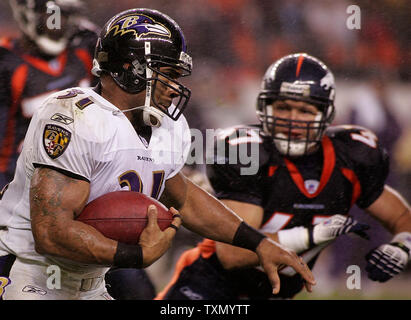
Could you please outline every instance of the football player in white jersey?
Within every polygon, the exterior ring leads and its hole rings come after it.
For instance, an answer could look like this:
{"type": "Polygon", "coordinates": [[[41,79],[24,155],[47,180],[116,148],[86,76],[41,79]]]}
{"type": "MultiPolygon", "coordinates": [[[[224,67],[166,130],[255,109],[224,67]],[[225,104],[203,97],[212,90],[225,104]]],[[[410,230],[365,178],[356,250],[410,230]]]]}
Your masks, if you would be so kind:
{"type": "Polygon", "coordinates": [[[103,29],[97,44],[93,72],[100,77],[100,85],[93,89],[74,88],[54,94],[47,99],[32,119],[17,166],[15,177],[3,194],[0,206],[0,294],[5,299],[110,299],[104,284],[104,275],[110,266],[126,268],[143,268],[153,263],[167,250],[175,233],[181,223],[191,230],[203,236],[252,250],[258,254],[261,264],[269,276],[274,292],[278,292],[280,284],[277,272],[278,265],[289,265],[304,277],[308,292],[315,283],[312,273],[299,256],[271,240],[247,224],[215,198],[188,180],[179,172],[189,152],[191,139],[188,126],[182,114],[190,96],[190,90],[176,79],[191,73],[192,59],[186,52],[186,43],[181,29],[171,18],[155,10],[143,9],[132,9],[120,13],[109,20],[103,29]],[[139,245],[128,245],[105,237],[95,229],[75,219],[87,203],[106,193],[122,189],[138,191],[155,198],[160,198],[169,207],[177,208],[181,216],[173,219],[174,227],[161,232],[156,223],[156,209],[148,208],[149,222],[141,237],[139,245]]]}

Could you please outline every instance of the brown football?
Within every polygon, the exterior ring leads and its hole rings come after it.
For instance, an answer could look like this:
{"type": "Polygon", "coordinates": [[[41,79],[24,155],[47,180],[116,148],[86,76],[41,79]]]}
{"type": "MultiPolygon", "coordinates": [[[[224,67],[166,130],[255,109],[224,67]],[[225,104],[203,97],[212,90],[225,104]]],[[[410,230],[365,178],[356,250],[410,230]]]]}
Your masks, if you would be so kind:
{"type": "Polygon", "coordinates": [[[84,209],[77,218],[77,220],[92,226],[99,231],[106,237],[121,242],[129,244],[137,244],[139,240],[141,233],[147,224],[147,209],[150,204],[154,204],[158,210],[157,221],[161,231],[170,226],[172,219],[172,213],[162,204],[158,201],[150,197],[138,192],[128,191],[115,191],[101,196],[95,199],[86,205],[84,209]]]}

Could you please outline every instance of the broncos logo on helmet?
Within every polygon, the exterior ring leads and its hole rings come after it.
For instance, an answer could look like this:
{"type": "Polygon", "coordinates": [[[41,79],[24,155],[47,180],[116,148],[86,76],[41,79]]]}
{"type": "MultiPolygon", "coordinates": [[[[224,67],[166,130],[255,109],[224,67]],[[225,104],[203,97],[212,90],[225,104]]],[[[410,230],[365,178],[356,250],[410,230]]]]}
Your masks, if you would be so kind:
{"type": "Polygon", "coordinates": [[[106,35],[113,31],[113,36],[119,34],[123,35],[130,32],[135,34],[136,38],[140,38],[147,35],[152,34],[163,36],[170,38],[172,33],[163,25],[157,22],[149,16],[145,15],[139,15],[133,14],[126,16],[121,17],[116,21],[114,21],[112,25],[108,31],[107,31],[106,35]]]}

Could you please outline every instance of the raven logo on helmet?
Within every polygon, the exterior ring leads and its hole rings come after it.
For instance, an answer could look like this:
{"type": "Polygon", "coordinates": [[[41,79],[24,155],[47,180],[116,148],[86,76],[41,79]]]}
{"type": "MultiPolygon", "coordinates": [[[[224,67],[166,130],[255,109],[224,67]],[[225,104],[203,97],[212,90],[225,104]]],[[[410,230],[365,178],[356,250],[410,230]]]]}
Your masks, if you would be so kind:
{"type": "Polygon", "coordinates": [[[171,39],[171,32],[163,25],[157,22],[152,18],[146,15],[138,14],[140,15],[133,14],[121,17],[116,21],[113,22],[112,25],[105,35],[107,35],[114,30],[113,35],[114,37],[118,34],[123,35],[127,33],[134,33],[137,39],[147,35],[153,34],[167,37],[171,39]]]}
{"type": "Polygon", "coordinates": [[[187,50],[187,45],[183,32],[176,22],[166,15],[156,10],[144,8],[136,8],[127,10],[116,15],[109,20],[102,29],[95,51],[92,73],[98,77],[103,73],[109,75],[120,88],[131,94],[137,94],[145,90],[145,104],[141,106],[136,106],[120,112],[128,112],[141,109],[144,123],[149,126],[157,127],[161,125],[162,118],[166,115],[176,122],[186,107],[192,92],[178,79],[191,74],[192,66],[192,59],[187,50]],[[154,94],[159,86],[165,87],[171,92],[172,102],[163,104],[159,100],[158,95],[154,94]],[[166,68],[179,76],[170,76],[166,68]]]}

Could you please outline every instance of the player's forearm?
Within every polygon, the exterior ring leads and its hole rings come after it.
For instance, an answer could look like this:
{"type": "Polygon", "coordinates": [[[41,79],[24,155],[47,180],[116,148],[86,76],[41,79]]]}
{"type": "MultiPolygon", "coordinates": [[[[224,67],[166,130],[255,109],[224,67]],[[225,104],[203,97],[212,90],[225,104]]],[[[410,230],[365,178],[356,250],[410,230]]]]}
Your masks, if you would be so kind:
{"type": "Polygon", "coordinates": [[[215,198],[191,182],[189,180],[187,188],[187,197],[183,207],[181,208],[180,212],[183,217],[183,223],[185,227],[205,237],[218,241],[229,243],[231,243],[238,228],[242,220],[231,210],[215,198]]]}
{"type": "MultiPolygon", "coordinates": [[[[252,252],[252,251],[233,246],[224,243],[216,242],[216,253],[222,266],[227,270],[241,268],[245,268],[258,266],[260,263],[259,259],[256,253],[252,252]]],[[[277,234],[264,233],[274,241],[278,242],[278,238],[277,234]]]]}
{"type": "MultiPolygon", "coordinates": [[[[368,237],[364,231],[368,229],[367,225],[359,223],[351,218],[340,215],[335,215],[311,228],[307,228],[302,226],[298,226],[290,229],[281,230],[276,233],[266,233],[267,236],[289,249],[299,253],[318,245],[322,246],[326,246],[339,235],[353,232],[363,237],[368,237]]],[[[252,252],[241,251],[237,248],[222,244],[217,244],[217,254],[223,266],[228,269],[252,266],[258,262],[252,252]]]]}
{"type": "Polygon", "coordinates": [[[397,234],[403,232],[410,232],[411,234],[411,209],[408,207],[406,207],[394,223],[392,223],[390,230],[393,234],[397,234]]]}
{"type": "Polygon", "coordinates": [[[383,224],[386,228],[389,231],[393,234],[397,234],[401,232],[411,232],[411,209],[409,203],[395,190],[389,186],[386,185],[383,192],[377,200],[366,209],[367,212],[383,224]]]}
{"type": "Polygon", "coordinates": [[[256,253],[252,252],[252,251],[232,246],[221,242],[216,242],[216,253],[220,262],[224,269],[228,270],[232,269],[243,268],[251,267],[259,265],[259,259],[256,253]]]}
{"type": "Polygon", "coordinates": [[[231,210],[211,195],[187,179],[181,173],[166,181],[166,188],[161,200],[165,203],[171,204],[180,211],[183,224],[189,229],[204,237],[223,242],[232,244],[236,246],[248,249],[252,251],[256,251],[265,236],[250,226],[231,210]]]}
{"type": "Polygon", "coordinates": [[[60,257],[83,263],[106,265],[112,265],[117,246],[117,241],[112,240],[105,237],[94,228],[81,222],[70,220],[64,222],[62,221],[51,223],[46,222],[41,225],[33,226],[33,233],[35,241],[36,251],[42,254],[46,254],[60,257]]]}

